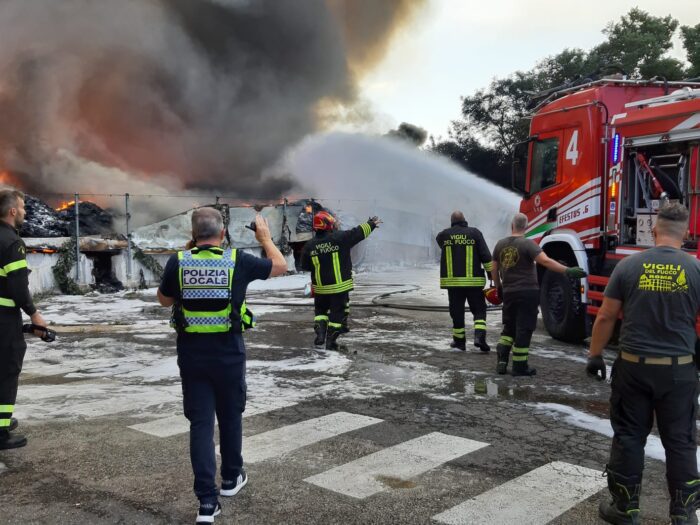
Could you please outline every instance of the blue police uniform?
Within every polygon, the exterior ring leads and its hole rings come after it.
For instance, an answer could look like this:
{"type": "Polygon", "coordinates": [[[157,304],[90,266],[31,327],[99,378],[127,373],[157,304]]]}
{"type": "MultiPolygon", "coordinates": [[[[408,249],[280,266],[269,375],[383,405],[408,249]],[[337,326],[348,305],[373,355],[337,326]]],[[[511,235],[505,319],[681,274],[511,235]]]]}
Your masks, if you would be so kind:
{"type": "Polygon", "coordinates": [[[190,452],[194,478],[194,490],[201,503],[217,502],[218,492],[215,481],[216,461],[214,445],[214,415],[219,423],[222,480],[235,480],[242,471],[242,416],[246,402],[245,351],[241,323],[246,321],[245,295],[248,284],[255,279],[268,279],[272,269],[272,261],[241,252],[205,245],[174,255],[168,260],[159,289],[163,295],[174,298],[173,319],[178,332],[177,339],[178,364],[182,381],[184,413],[190,423],[190,452]]]}

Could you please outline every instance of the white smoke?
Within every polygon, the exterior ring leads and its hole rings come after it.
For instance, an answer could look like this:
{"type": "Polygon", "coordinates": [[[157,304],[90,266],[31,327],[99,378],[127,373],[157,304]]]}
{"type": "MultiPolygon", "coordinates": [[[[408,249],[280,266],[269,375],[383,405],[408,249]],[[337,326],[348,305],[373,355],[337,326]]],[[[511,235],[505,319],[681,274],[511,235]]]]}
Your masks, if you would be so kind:
{"type": "Polygon", "coordinates": [[[450,226],[450,213],[456,210],[462,210],[470,225],[481,230],[491,249],[499,239],[509,234],[510,221],[518,210],[519,196],[470,173],[448,160],[391,139],[354,134],[332,133],[307,138],[287,156],[282,167],[292,175],[303,193],[315,197],[325,206],[342,214],[349,214],[360,220],[372,215],[379,215],[385,222],[370,239],[366,263],[386,263],[425,262],[435,260],[438,252],[435,236],[441,230],[450,226]]]}

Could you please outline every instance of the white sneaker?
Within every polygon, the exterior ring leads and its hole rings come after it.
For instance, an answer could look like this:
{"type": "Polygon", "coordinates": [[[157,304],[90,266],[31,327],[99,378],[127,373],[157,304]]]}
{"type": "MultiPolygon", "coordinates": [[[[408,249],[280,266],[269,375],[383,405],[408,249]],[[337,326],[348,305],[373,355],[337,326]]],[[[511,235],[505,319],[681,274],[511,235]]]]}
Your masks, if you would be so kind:
{"type": "Polygon", "coordinates": [[[222,484],[220,492],[220,495],[228,497],[236,495],[247,483],[248,480],[246,472],[243,469],[238,476],[235,481],[222,480],[222,484]]]}

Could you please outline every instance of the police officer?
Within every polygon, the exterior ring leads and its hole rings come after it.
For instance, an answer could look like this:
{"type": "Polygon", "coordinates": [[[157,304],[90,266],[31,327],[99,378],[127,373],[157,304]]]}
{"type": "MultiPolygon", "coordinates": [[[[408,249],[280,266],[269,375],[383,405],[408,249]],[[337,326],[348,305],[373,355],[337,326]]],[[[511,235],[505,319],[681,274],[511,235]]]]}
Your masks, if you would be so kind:
{"type": "Polygon", "coordinates": [[[511,225],[512,234],[498,242],[494,249],[492,275],[495,284],[499,290],[499,294],[503,299],[502,317],[504,326],[497,347],[497,373],[506,374],[511,348],[513,352],[512,376],[531,376],[536,374],[536,369],[529,367],[528,362],[531,337],[536,327],[539,302],[539,287],[535,262],[552,271],[565,274],[571,278],[581,278],[587,275],[583,269],[578,267],[569,268],[548,257],[535,242],[525,237],[528,224],[527,216],[521,213],[514,215],[511,225]]]}
{"type": "Polygon", "coordinates": [[[347,319],[349,312],[349,293],[353,288],[351,248],[368,237],[381,221],[376,217],[372,217],[366,222],[352,229],[344,231],[337,231],[338,222],[330,213],[322,210],[314,215],[313,220],[314,238],[306,243],[302,255],[302,269],[311,272],[312,287],[314,294],[314,305],[315,311],[314,326],[315,336],[314,345],[320,349],[324,347],[329,350],[338,350],[337,339],[342,332],[347,331],[347,319]]]}
{"type": "Polygon", "coordinates": [[[242,439],[242,414],[246,403],[245,351],[242,333],[244,326],[253,325],[252,315],[245,305],[246,288],[251,281],[281,275],[287,271],[286,260],[272,241],[267,223],[260,215],[256,217],[256,238],[269,259],[262,259],[237,250],[221,248],[225,233],[221,213],[213,207],[195,209],[192,215],[192,236],[195,248],[179,252],[168,260],[158,292],[159,302],[164,306],[173,306],[173,323],[177,331],[178,364],[182,381],[184,412],[190,423],[190,452],[194,478],[194,491],[200,502],[197,523],[212,523],[220,511],[217,488],[215,483],[216,467],[214,444],[214,420],[215,414],[219,424],[222,484],[220,494],[227,497],[237,494],[247,482],[241,453],[242,439]]]}
{"type": "MultiPolygon", "coordinates": [[[[22,330],[22,311],[30,317],[32,323],[38,327],[46,327],[45,321],[34,305],[30,294],[28,280],[29,272],[26,260],[26,248],[18,233],[18,229],[23,224],[25,216],[24,194],[14,190],[0,190],[0,390],[0,449],[11,449],[25,446],[27,442],[26,436],[11,433],[18,425],[17,420],[12,417],[18,389],[18,380],[22,367],[26,346],[22,330]]],[[[41,336],[41,332],[35,331],[35,335],[41,336]]]]}
{"type": "Polygon", "coordinates": [[[453,340],[450,346],[465,351],[466,347],[465,318],[465,301],[468,302],[474,321],[474,345],[484,352],[489,352],[490,348],[486,341],[486,304],[483,291],[486,281],[484,270],[490,272],[492,268],[491,254],[481,232],[477,228],[469,227],[462,212],[457,210],[451,214],[451,227],[437,234],[436,240],[441,249],[440,272],[440,287],[448,290],[449,309],[453,324],[452,332],[453,340]]]}
{"type": "Polygon", "coordinates": [[[694,359],[696,336],[696,316],[700,308],[700,261],[680,249],[688,227],[688,210],[677,202],[665,206],[659,211],[653,231],[656,247],[621,260],[612,273],[594,324],[587,368],[589,374],[604,380],[606,376],[606,368],[602,356],[604,348],[611,337],[619,316],[623,313],[619,341],[620,353],[612,368],[610,416],[614,432],[609,461],[606,467],[608,485],[612,500],[600,502],[599,512],[603,519],[614,524],[640,524],[639,503],[645,444],[655,418],[666,455],[666,474],[670,498],[670,514],[673,525],[698,524],[695,510],[699,502],[700,482],[697,465],[696,417],[698,412],[698,380],[694,359]]]}

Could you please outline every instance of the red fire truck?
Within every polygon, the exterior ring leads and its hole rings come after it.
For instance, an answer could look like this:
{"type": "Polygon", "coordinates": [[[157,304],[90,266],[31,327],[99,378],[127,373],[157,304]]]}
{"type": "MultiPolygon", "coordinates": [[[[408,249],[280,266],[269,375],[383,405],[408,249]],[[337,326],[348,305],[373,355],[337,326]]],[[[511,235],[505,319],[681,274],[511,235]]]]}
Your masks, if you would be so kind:
{"type": "Polygon", "coordinates": [[[548,94],[532,114],[529,139],[515,147],[512,187],[523,195],[520,209],[531,221],[526,235],[537,242],[549,256],[569,265],[581,266],[590,274],[587,279],[575,282],[561,275],[540,268],[541,310],[545,326],[552,337],[572,342],[584,339],[602,300],[604,287],[615,264],[623,258],[654,245],[651,233],[659,207],[666,201],[681,201],[691,212],[690,234],[684,248],[697,254],[700,234],[700,83],[623,80],[607,79],[561,89],[548,94]]]}

